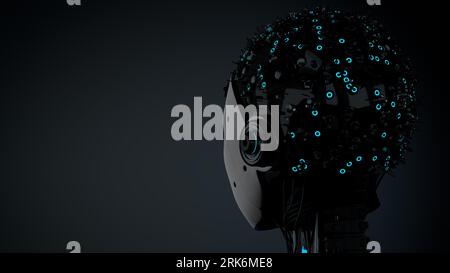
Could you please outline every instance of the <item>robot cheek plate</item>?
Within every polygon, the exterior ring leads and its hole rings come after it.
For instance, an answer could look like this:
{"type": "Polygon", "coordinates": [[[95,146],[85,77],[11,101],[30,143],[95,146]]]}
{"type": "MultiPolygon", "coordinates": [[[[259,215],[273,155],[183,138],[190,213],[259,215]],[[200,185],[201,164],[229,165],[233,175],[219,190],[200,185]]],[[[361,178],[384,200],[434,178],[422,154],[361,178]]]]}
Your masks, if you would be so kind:
{"type": "MultiPolygon", "coordinates": [[[[228,140],[224,139],[224,160],[227,173],[234,197],[239,208],[251,226],[255,229],[262,218],[262,213],[261,209],[262,205],[262,189],[258,178],[257,171],[266,171],[270,169],[270,167],[263,167],[251,166],[245,162],[241,155],[240,148],[240,140],[228,140]]],[[[228,89],[226,101],[226,105],[237,105],[237,103],[231,83],[230,82],[228,89]]],[[[239,136],[243,132],[237,132],[239,136]]]]}

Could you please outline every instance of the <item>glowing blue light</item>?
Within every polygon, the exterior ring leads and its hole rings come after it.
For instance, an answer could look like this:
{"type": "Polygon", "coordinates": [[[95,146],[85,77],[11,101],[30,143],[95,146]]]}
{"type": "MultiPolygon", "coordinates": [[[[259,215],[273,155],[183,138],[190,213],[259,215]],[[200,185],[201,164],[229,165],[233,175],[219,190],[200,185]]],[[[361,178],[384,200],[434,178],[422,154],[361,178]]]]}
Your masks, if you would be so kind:
{"type": "Polygon", "coordinates": [[[316,137],[320,137],[321,136],[321,132],[317,130],[317,131],[314,132],[314,134],[316,137]]]}
{"type": "Polygon", "coordinates": [[[345,69],[343,72],[343,76],[347,76],[348,74],[348,73],[345,69]]]}
{"type": "Polygon", "coordinates": [[[292,167],[292,171],[295,172],[297,172],[298,171],[296,167],[294,167],[296,166],[292,167]]]}
{"type": "Polygon", "coordinates": [[[381,110],[382,107],[381,104],[377,104],[376,106],[376,110],[381,110]]]}
{"type": "Polygon", "coordinates": [[[345,174],[346,172],[346,170],[344,169],[340,169],[339,172],[341,174],[345,174]]]}
{"type": "Polygon", "coordinates": [[[353,87],[352,89],[352,93],[357,93],[358,92],[358,88],[357,87],[353,87]]]}
{"type": "Polygon", "coordinates": [[[372,159],[372,161],[375,161],[379,158],[377,156],[373,156],[372,159]]]}
{"type": "Polygon", "coordinates": [[[396,107],[396,104],[393,100],[391,103],[391,107],[394,108],[396,107]]]}
{"type": "Polygon", "coordinates": [[[322,28],[322,26],[318,25],[320,26],[316,26],[316,30],[321,30],[322,28]]]}
{"type": "Polygon", "coordinates": [[[343,81],[346,83],[350,82],[350,79],[348,77],[344,77],[343,81]]]}
{"type": "Polygon", "coordinates": [[[386,132],[383,132],[381,135],[382,138],[386,138],[387,134],[386,132]]]}
{"type": "Polygon", "coordinates": [[[374,94],[376,96],[380,96],[381,93],[379,89],[375,89],[374,94]]]}
{"type": "Polygon", "coordinates": [[[317,45],[316,49],[319,51],[321,51],[323,49],[322,45],[317,45]]]}
{"type": "Polygon", "coordinates": [[[347,162],[346,166],[349,167],[353,166],[352,165],[352,162],[350,161],[348,162],[347,162]]]}
{"type": "Polygon", "coordinates": [[[338,59],[334,59],[333,61],[336,65],[340,64],[340,60],[338,59]]]}
{"type": "Polygon", "coordinates": [[[264,90],[266,87],[266,82],[262,82],[261,85],[261,86],[264,90]]]}
{"type": "Polygon", "coordinates": [[[357,156],[356,159],[357,162],[361,162],[362,160],[362,156],[357,156]]]}
{"type": "Polygon", "coordinates": [[[317,116],[318,115],[318,111],[316,110],[314,110],[311,112],[313,116],[317,116]]]}
{"type": "Polygon", "coordinates": [[[290,132],[290,135],[292,139],[296,137],[294,136],[296,136],[294,132],[290,132]]]}
{"type": "Polygon", "coordinates": [[[336,74],[335,74],[337,78],[341,78],[341,73],[340,72],[336,72],[336,74]]]}
{"type": "Polygon", "coordinates": [[[302,246],[301,251],[302,255],[303,254],[309,253],[308,252],[306,248],[302,246]]]}
{"type": "Polygon", "coordinates": [[[390,64],[389,60],[385,60],[385,64],[387,65],[391,65],[390,64]]]}
{"type": "Polygon", "coordinates": [[[326,93],[326,97],[329,99],[333,98],[334,95],[333,92],[329,91],[327,92],[326,93]]]}
{"type": "Polygon", "coordinates": [[[398,113],[397,115],[397,119],[400,119],[401,117],[401,113],[398,113]]]}
{"type": "Polygon", "coordinates": [[[340,45],[341,44],[345,43],[345,39],[341,38],[339,40],[340,45]]]}
{"type": "Polygon", "coordinates": [[[352,58],[348,57],[349,58],[346,58],[347,63],[350,63],[348,64],[352,63],[352,58]]]}

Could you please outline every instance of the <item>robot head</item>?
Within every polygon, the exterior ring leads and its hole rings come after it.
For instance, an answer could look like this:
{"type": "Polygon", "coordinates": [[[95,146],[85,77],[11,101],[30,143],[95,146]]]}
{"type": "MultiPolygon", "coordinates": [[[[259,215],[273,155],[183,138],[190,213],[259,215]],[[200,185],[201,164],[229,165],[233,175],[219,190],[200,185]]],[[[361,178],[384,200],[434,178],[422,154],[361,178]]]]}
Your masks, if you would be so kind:
{"type": "MultiPolygon", "coordinates": [[[[235,199],[241,211],[254,229],[269,229],[277,227],[289,230],[307,230],[314,226],[311,216],[331,208],[360,205],[368,212],[378,208],[376,189],[383,175],[391,172],[400,163],[404,161],[417,118],[415,90],[416,82],[408,60],[386,32],[378,21],[334,10],[318,8],[297,13],[293,13],[266,26],[252,37],[243,51],[226,89],[226,105],[278,105],[280,110],[279,117],[279,145],[276,151],[268,152],[260,151],[261,140],[224,141],[224,158],[226,169],[235,199]]],[[[245,132],[254,132],[258,125],[250,120],[245,128],[245,132]]]]}

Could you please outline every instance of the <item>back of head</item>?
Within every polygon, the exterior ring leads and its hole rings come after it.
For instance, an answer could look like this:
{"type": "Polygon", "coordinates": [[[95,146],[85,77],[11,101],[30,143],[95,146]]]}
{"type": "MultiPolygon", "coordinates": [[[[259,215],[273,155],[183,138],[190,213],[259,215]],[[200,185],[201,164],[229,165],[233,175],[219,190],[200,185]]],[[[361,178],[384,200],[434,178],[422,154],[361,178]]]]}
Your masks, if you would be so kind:
{"type": "Polygon", "coordinates": [[[310,230],[314,225],[316,213],[333,214],[338,207],[362,207],[362,216],[379,206],[375,188],[384,174],[389,173],[404,160],[417,119],[415,90],[416,82],[408,60],[379,22],[366,17],[349,14],[340,11],[318,8],[288,15],[264,27],[251,38],[242,53],[231,79],[232,90],[239,105],[280,105],[280,145],[276,152],[262,158],[261,163],[253,161],[252,165],[271,166],[270,171],[258,173],[263,195],[261,208],[267,219],[261,223],[260,228],[277,226],[285,230],[310,230]]]}

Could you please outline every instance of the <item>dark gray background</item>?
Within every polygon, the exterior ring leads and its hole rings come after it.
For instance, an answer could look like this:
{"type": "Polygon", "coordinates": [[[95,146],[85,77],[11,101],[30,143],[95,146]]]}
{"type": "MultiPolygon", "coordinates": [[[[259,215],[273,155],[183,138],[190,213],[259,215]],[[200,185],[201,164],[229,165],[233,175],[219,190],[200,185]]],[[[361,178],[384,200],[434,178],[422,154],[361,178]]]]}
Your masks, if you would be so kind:
{"type": "Polygon", "coordinates": [[[258,27],[290,12],[320,4],[359,12],[379,17],[413,60],[420,76],[421,122],[407,163],[398,169],[395,178],[387,177],[380,187],[381,208],[370,216],[370,234],[372,239],[380,241],[384,252],[446,251],[449,240],[449,184],[448,167],[449,141],[448,72],[445,21],[448,16],[443,7],[428,1],[382,1],[382,7],[369,7],[364,0],[352,1],[116,1],[82,0],[82,7],[68,7],[64,1],[10,1],[1,7],[0,156],[0,251],[64,252],[68,240],[80,241],[85,252],[284,252],[285,248],[280,231],[257,232],[252,230],[235,205],[224,168],[221,142],[174,142],[170,136],[170,109],[178,103],[193,105],[193,96],[203,96],[204,103],[222,104],[224,100],[222,89],[248,36],[258,27]]]}

